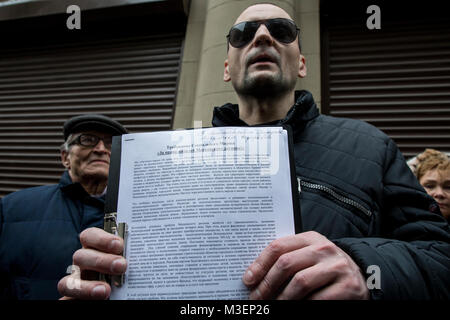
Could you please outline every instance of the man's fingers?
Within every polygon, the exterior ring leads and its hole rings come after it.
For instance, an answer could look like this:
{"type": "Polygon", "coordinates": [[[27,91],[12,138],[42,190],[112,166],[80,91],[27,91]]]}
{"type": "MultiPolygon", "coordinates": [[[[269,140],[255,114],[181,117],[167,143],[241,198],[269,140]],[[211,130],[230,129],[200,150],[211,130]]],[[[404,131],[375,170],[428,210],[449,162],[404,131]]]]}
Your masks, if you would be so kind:
{"type": "Polygon", "coordinates": [[[297,250],[285,253],[278,258],[259,284],[252,291],[250,295],[250,299],[271,299],[276,297],[281,289],[290,280],[292,276],[300,270],[310,267],[316,263],[315,253],[311,249],[309,246],[297,250]]]}
{"type": "Polygon", "coordinates": [[[244,284],[249,287],[252,287],[259,283],[269,271],[280,256],[288,252],[303,248],[309,245],[319,237],[325,238],[316,232],[307,232],[305,233],[284,237],[273,241],[265,248],[254,262],[249,266],[244,274],[243,279],[244,284]]]}
{"type": "Polygon", "coordinates": [[[84,248],[90,248],[100,250],[100,251],[119,255],[123,252],[123,239],[115,235],[109,233],[101,229],[97,228],[89,228],[80,233],[80,242],[84,248]]]}
{"type": "Polygon", "coordinates": [[[105,282],[99,281],[91,281],[81,280],[80,278],[69,275],[60,280],[58,284],[58,291],[64,297],[60,300],[79,299],[87,300],[88,299],[103,300],[107,299],[110,295],[111,291],[110,285],[105,282]]]}
{"type": "Polygon", "coordinates": [[[300,271],[295,274],[287,285],[277,298],[277,299],[282,300],[289,300],[302,299],[312,292],[325,286],[331,283],[336,278],[335,274],[328,272],[328,269],[322,264],[324,263],[320,263],[300,271]]]}
{"type": "Polygon", "coordinates": [[[73,258],[73,264],[78,266],[82,270],[91,270],[106,274],[114,275],[118,275],[123,274],[126,270],[127,266],[127,262],[122,256],[100,252],[95,250],[89,249],[80,249],[74,253],[73,258]]]}

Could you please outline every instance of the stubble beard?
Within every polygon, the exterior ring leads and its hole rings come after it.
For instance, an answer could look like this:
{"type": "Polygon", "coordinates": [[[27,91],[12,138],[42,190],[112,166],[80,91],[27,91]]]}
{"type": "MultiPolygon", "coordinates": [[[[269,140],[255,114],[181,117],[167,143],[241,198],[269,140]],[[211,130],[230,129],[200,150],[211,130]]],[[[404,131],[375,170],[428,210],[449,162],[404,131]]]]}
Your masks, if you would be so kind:
{"type": "Polygon", "coordinates": [[[295,88],[295,83],[292,83],[283,77],[283,75],[281,72],[271,75],[267,75],[253,76],[249,75],[248,70],[246,70],[242,83],[242,85],[235,85],[234,88],[238,95],[242,96],[253,97],[258,99],[275,98],[283,95],[291,91],[295,88]]]}

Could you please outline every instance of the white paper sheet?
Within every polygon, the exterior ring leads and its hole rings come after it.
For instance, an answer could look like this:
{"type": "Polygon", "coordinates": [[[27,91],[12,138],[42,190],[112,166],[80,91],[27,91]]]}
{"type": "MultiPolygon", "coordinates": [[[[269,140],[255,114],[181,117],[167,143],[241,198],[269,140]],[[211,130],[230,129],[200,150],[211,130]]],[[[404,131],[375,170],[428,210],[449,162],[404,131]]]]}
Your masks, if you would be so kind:
{"type": "Polygon", "coordinates": [[[122,146],[118,208],[118,221],[128,223],[126,254],[128,265],[124,284],[121,288],[114,287],[110,299],[247,299],[248,292],[241,279],[245,270],[266,246],[274,239],[295,233],[287,132],[281,127],[225,127],[122,135],[122,146]]]}

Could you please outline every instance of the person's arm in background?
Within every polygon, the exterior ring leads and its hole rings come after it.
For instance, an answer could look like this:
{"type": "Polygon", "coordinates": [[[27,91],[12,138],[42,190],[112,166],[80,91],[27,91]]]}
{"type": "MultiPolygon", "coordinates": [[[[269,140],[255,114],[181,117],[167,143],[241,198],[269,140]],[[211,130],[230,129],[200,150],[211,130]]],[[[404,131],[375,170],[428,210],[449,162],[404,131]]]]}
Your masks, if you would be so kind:
{"type": "Polygon", "coordinates": [[[400,152],[395,144],[390,140],[387,149],[385,165],[385,173],[383,178],[384,188],[381,219],[383,219],[381,234],[384,238],[347,238],[333,241],[341,248],[349,254],[362,269],[366,270],[369,265],[377,265],[380,269],[381,290],[371,290],[371,298],[376,299],[450,299],[450,228],[444,218],[437,212],[438,207],[426,193],[417,188],[400,152]]]}
{"type": "Polygon", "coordinates": [[[0,198],[0,300],[5,300],[10,298],[9,295],[9,281],[5,272],[3,264],[3,259],[1,259],[2,250],[4,250],[4,248],[2,248],[2,244],[5,241],[1,241],[2,240],[3,222],[4,218],[3,217],[3,203],[1,198],[0,198]]]}
{"type": "Polygon", "coordinates": [[[389,139],[385,158],[383,183],[384,187],[381,202],[381,224],[380,237],[366,238],[344,238],[331,241],[316,232],[307,232],[278,239],[271,243],[249,267],[243,277],[243,281],[251,290],[250,298],[261,299],[365,299],[369,298],[376,299],[450,299],[450,233],[449,226],[440,214],[431,212],[430,208],[438,209],[432,199],[421,188],[394,143],[389,139]],[[365,278],[368,267],[374,265],[380,269],[380,287],[369,291],[365,278]]]}

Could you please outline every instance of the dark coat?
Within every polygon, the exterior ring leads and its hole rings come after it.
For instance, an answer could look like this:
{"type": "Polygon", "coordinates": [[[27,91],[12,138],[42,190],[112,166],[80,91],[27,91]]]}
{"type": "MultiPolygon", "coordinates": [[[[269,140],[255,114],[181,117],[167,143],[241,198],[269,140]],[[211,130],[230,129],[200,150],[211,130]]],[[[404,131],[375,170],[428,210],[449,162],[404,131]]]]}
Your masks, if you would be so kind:
{"type": "MultiPolygon", "coordinates": [[[[301,185],[300,200],[304,231],[313,230],[323,234],[351,256],[367,277],[374,271],[366,273],[369,266],[375,265],[380,268],[381,289],[370,290],[372,299],[450,299],[450,229],[433,199],[428,196],[406,164],[402,155],[393,141],[382,132],[369,124],[356,120],[320,115],[311,94],[306,91],[296,92],[296,102],[284,119],[275,123],[292,125],[294,133],[294,145],[296,172],[301,185]]],[[[227,104],[214,109],[213,126],[248,126],[239,117],[238,105],[227,104]]]]}
{"type": "Polygon", "coordinates": [[[69,174],[65,172],[57,185],[42,186],[27,189],[12,193],[0,200],[0,299],[56,299],[60,297],[57,288],[58,281],[67,274],[67,269],[72,263],[72,254],[80,248],[79,233],[88,227],[102,227],[104,200],[91,197],[82,187],[79,183],[72,183],[69,174]]]}

